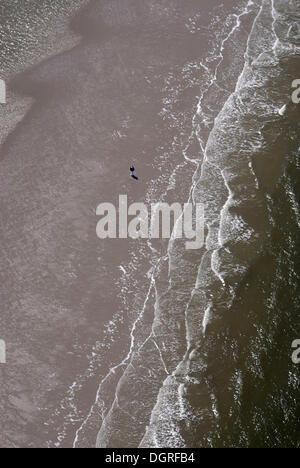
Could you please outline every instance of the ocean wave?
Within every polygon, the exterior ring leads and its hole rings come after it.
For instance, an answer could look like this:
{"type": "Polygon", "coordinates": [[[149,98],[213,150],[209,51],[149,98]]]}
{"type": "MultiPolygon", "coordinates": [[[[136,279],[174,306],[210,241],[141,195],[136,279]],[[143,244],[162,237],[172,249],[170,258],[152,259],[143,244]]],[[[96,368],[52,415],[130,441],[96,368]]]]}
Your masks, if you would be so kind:
{"type": "MultiPolygon", "coordinates": [[[[165,380],[152,413],[150,425],[141,443],[141,447],[168,447],[209,446],[222,444],[218,417],[218,406],[223,404],[219,394],[224,390],[231,405],[227,412],[228,421],[236,413],[235,425],[239,425],[240,436],[235,439],[235,444],[249,445],[250,439],[240,419],[239,411],[243,374],[236,366],[238,341],[226,335],[226,325],[228,318],[233,316],[232,305],[238,301],[237,294],[242,285],[247,285],[247,275],[252,266],[258,262],[270,232],[268,213],[268,196],[274,193],[282,175],[286,153],[292,151],[297,143],[296,132],[298,110],[292,105],[290,87],[296,68],[292,60],[299,56],[298,39],[299,14],[295,2],[264,0],[249,37],[244,70],[238,80],[235,92],[230,96],[216,120],[207,142],[200,178],[195,185],[192,198],[195,203],[204,203],[208,236],[190,301],[185,312],[186,324],[187,350],[173,374],[165,380]],[[221,348],[229,360],[222,370],[214,361],[218,355],[215,345],[221,335],[226,342],[221,348]],[[230,375],[238,375],[231,392],[230,375]],[[284,116],[277,112],[284,104],[287,108],[284,116]],[[178,414],[176,406],[187,409],[178,414]],[[209,395],[218,394],[213,402],[209,395]],[[193,378],[201,383],[190,383],[193,378]],[[174,441],[176,432],[180,436],[174,441]],[[173,435],[170,439],[170,426],[173,435]]],[[[249,368],[251,373],[259,375],[263,373],[260,357],[261,340],[253,338],[249,368]]],[[[188,270],[183,271],[183,262],[178,256],[179,248],[174,248],[170,253],[173,265],[177,265],[183,275],[188,276],[188,270]]],[[[293,192],[289,189],[289,196],[296,218],[298,213],[293,192]]],[[[252,328],[248,317],[244,317],[245,323],[239,326],[252,328]]],[[[226,432],[227,442],[231,436],[226,432]]],[[[262,295],[265,289],[260,285],[262,295]]]]}

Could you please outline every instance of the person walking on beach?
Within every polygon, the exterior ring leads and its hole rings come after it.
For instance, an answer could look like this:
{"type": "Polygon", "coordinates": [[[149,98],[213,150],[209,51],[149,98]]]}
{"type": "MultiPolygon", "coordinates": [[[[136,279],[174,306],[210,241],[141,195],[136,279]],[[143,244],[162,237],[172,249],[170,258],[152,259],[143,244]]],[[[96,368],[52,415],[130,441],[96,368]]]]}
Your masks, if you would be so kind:
{"type": "Polygon", "coordinates": [[[138,177],[134,175],[135,170],[134,166],[131,166],[130,169],[130,175],[133,179],[138,180],[138,177]]]}

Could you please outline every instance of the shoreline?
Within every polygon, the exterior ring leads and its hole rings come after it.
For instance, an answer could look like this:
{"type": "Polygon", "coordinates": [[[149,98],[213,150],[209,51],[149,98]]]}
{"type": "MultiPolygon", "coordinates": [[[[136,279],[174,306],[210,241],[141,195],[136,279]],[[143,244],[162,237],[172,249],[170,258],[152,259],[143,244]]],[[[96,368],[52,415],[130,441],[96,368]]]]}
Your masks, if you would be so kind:
{"type": "MultiPolygon", "coordinates": [[[[115,403],[111,408],[103,424],[98,436],[97,447],[100,448],[113,446],[117,443],[121,443],[115,439],[113,433],[113,429],[114,425],[119,425],[119,420],[117,419],[122,417],[118,412],[117,406],[115,403]]],[[[116,399],[121,398],[123,385],[126,388],[128,384],[127,382],[130,376],[130,380],[136,376],[131,376],[132,372],[127,372],[125,371],[123,376],[120,381],[117,390],[117,394],[116,399]],[[127,376],[126,374],[130,374],[127,376]]],[[[166,363],[163,356],[167,353],[165,349],[157,358],[162,361],[162,372],[165,372],[165,375],[168,375],[170,370],[170,363],[166,363]]],[[[161,349],[160,339],[154,347],[146,345],[144,353],[151,354],[155,354],[155,346],[160,347],[161,349]]],[[[132,354],[132,363],[139,362],[142,358],[138,356],[140,351],[139,350],[132,354]]],[[[180,339],[176,333],[177,343],[177,347],[180,346],[180,339]]],[[[128,420],[127,419],[126,425],[128,422],[130,428],[129,432],[133,430],[128,420]]],[[[150,394],[146,399],[152,401],[152,394],[150,399],[150,394]]],[[[172,359],[176,359],[177,354],[172,355],[172,359]]],[[[157,317],[154,316],[154,325],[157,321],[157,317]]],[[[220,59],[220,66],[222,61],[223,56],[221,54],[220,59]]],[[[227,41],[231,36],[232,32],[227,36],[227,41]]],[[[156,323],[156,328],[158,328],[162,325],[156,323]]],[[[222,54],[224,51],[223,49],[224,42],[221,47],[222,54]]],[[[155,281],[156,284],[158,279],[158,275],[156,275],[155,281]]],[[[195,175],[193,170],[194,176],[192,175],[190,180],[192,180],[195,175]]],[[[239,17],[237,21],[237,26],[239,26],[239,17]]],[[[156,291],[157,302],[159,297],[156,291]]],[[[150,335],[146,341],[146,344],[151,336],[150,335]]],[[[152,337],[154,343],[156,338],[152,337]]],[[[251,10],[249,10],[248,14],[251,14],[251,10]]],[[[240,16],[244,16],[245,12],[240,16]]],[[[233,27],[233,31],[235,31],[235,27],[233,27]]],[[[155,288],[159,286],[155,284],[155,288]]],[[[129,429],[125,426],[127,431],[129,429]]],[[[160,381],[163,382],[164,378],[160,381]]],[[[131,405],[130,401],[128,404],[131,405]]],[[[155,315],[157,312],[155,310],[155,315]]],[[[192,161],[189,161],[190,164],[192,161]]],[[[197,107],[199,108],[199,104],[197,107]]],[[[152,385],[154,384],[152,381],[152,385]]],[[[200,152],[200,146],[199,149],[200,152]]]]}
{"type": "MultiPolygon", "coordinates": [[[[276,20],[269,5],[265,2],[255,21],[249,37],[244,70],[238,80],[235,92],[229,98],[217,118],[206,147],[206,155],[194,193],[195,202],[204,202],[207,196],[204,186],[207,178],[212,176],[210,168],[221,173],[220,182],[227,190],[227,199],[223,196],[223,206],[217,224],[209,209],[211,217],[208,221],[207,251],[200,264],[196,284],[186,311],[187,323],[187,352],[178,367],[165,381],[152,414],[150,424],[140,446],[145,448],[154,447],[217,447],[229,446],[231,438],[237,443],[234,436],[225,432],[219,442],[215,435],[218,426],[226,423],[221,418],[230,418],[230,413],[236,412],[234,422],[240,417],[234,401],[227,412],[221,407],[224,384],[228,390],[236,378],[236,392],[240,392],[247,375],[242,364],[234,354],[234,350],[229,349],[224,360],[225,349],[217,356],[214,345],[219,337],[231,333],[233,337],[238,336],[238,330],[246,328],[245,337],[251,341],[250,325],[239,308],[238,290],[243,288],[248,274],[243,261],[256,262],[263,255],[262,244],[266,243],[270,218],[267,214],[267,207],[259,217],[258,210],[263,209],[259,200],[263,192],[260,181],[265,177],[264,181],[273,196],[277,186],[284,159],[284,152],[296,153],[297,141],[289,141],[288,134],[297,128],[293,116],[297,115],[297,107],[288,106],[291,114],[283,119],[279,111],[284,103],[291,101],[288,83],[285,83],[285,94],[274,95],[274,102],[270,102],[266,91],[267,79],[262,80],[266,51],[274,56],[272,76],[280,91],[283,72],[280,68],[280,56],[276,56],[277,51],[282,52],[280,38],[273,35],[270,50],[265,46],[249,59],[249,52],[256,38],[257,30],[269,33],[268,24],[276,20]],[[251,109],[247,92],[251,93],[255,75],[261,92],[256,92],[261,101],[256,102],[258,115],[263,114],[256,124],[262,126],[261,134],[267,133],[268,125],[272,124],[277,130],[271,141],[261,142],[261,146],[251,147],[251,136],[245,116],[251,109]],[[254,160],[248,175],[240,156],[246,159],[247,153],[245,140],[240,150],[239,130],[244,126],[249,132],[249,154],[254,160]],[[268,178],[257,161],[273,149],[279,160],[273,167],[268,178]],[[243,212],[250,226],[256,227],[252,230],[240,232],[239,222],[234,223],[234,216],[240,216],[243,212]],[[228,323],[226,328],[225,314],[229,315],[232,308],[236,313],[236,329],[228,323]],[[248,216],[252,193],[257,193],[258,201],[254,215],[248,216]],[[247,200],[242,198],[243,192],[242,187],[249,188],[247,210],[240,208],[247,200]],[[198,336],[201,329],[200,311],[203,315],[203,337],[198,336]],[[246,324],[239,324],[238,312],[244,319],[246,324]],[[222,356],[224,369],[218,369],[218,357],[220,363],[222,356]],[[271,18],[266,25],[261,23],[268,17],[268,12],[271,18]],[[279,144],[281,134],[283,142],[279,144]],[[253,254],[249,256],[250,248],[253,254]]],[[[250,436],[245,431],[240,446],[254,446],[250,436]]],[[[257,317],[261,311],[260,321],[255,315],[255,325],[263,321],[263,311],[256,307],[257,317]]],[[[297,52],[291,48],[290,58],[297,52]]],[[[287,44],[284,59],[287,63],[287,44]]],[[[255,136],[256,129],[255,125],[251,130],[255,136]]],[[[274,388],[278,384],[274,376],[274,388]]],[[[268,385],[261,380],[260,386],[268,385]]],[[[277,16],[278,23],[283,19],[277,16]]],[[[251,349],[250,343],[245,349],[251,349]]]]}

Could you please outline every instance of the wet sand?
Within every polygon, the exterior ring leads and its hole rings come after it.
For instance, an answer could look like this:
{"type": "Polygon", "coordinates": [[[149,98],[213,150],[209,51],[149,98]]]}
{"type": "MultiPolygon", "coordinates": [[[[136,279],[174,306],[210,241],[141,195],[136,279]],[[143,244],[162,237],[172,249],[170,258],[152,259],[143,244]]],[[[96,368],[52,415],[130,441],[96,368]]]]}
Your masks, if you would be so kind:
{"type": "Polygon", "coordinates": [[[198,41],[182,43],[180,31],[164,9],[154,17],[158,24],[148,24],[149,7],[134,8],[129,2],[108,5],[103,15],[97,1],[73,21],[72,29],[83,38],[77,47],[45,61],[14,79],[9,91],[34,98],[35,104],[1,147],[1,213],[5,222],[2,226],[1,278],[2,336],[7,341],[8,365],[3,371],[5,384],[1,386],[2,399],[5,403],[2,417],[9,420],[1,445],[42,446],[57,439],[56,427],[44,425],[65,396],[67,388],[88,368],[92,347],[99,342],[100,351],[96,368],[81,400],[78,418],[87,413],[95,396],[99,375],[105,375],[111,363],[118,360],[128,347],[131,324],[143,302],[148,285],[146,275],[150,266],[147,259],[143,265],[135,260],[138,276],[146,279],[127,293],[128,311],[119,300],[120,265],[131,265],[128,241],[99,242],[95,234],[96,221],[95,208],[103,201],[117,202],[119,194],[128,194],[129,200],[144,201],[148,182],[160,175],[158,168],[153,167],[153,158],[158,146],[172,140],[176,130],[165,135],[166,128],[159,117],[165,74],[174,67],[184,64],[188,57],[198,57],[198,41]],[[110,344],[110,335],[103,326],[115,316],[124,327],[116,333],[114,355],[105,350],[110,344]],[[129,178],[129,165],[134,163],[141,178],[138,183],[129,178]]]}

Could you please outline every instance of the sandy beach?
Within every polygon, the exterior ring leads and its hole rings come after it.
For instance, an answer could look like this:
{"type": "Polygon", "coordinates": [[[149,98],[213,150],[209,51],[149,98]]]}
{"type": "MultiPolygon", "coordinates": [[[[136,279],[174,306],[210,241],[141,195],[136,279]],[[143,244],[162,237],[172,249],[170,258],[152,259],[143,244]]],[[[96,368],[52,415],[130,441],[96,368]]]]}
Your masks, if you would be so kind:
{"type": "MultiPolygon", "coordinates": [[[[103,0],[87,2],[63,1],[64,9],[47,18],[47,1],[40,2],[45,9],[41,16],[47,24],[47,34],[42,34],[42,22],[37,23],[35,2],[28,2],[26,25],[36,24],[35,42],[21,36],[19,52],[11,52],[6,72],[9,100],[5,118],[10,123],[2,132],[0,184],[1,239],[0,266],[1,338],[7,343],[7,364],[0,367],[0,397],[3,403],[0,420],[5,428],[0,437],[0,447],[96,447],[118,447],[137,447],[141,444],[163,383],[176,369],[186,352],[185,310],[195,283],[202,253],[177,255],[182,268],[176,264],[171,282],[172,259],[168,254],[168,241],[117,239],[99,240],[96,235],[96,207],[107,201],[118,207],[119,194],[127,195],[130,203],[187,202],[200,170],[208,137],[223,106],[233,91],[244,66],[248,38],[261,2],[229,1],[220,9],[219,1],[175,0],[103,0]],[[139,180],[130,179],[129,167],[134,164],[139,180]]],[[[151,430],[144,440],[145,445],[154,443],[151,430]]],[[[1,63],[10,52],[3,50],[1,63]]],[[[7,8],[7,22],[11,13],[7,8]]]]}

